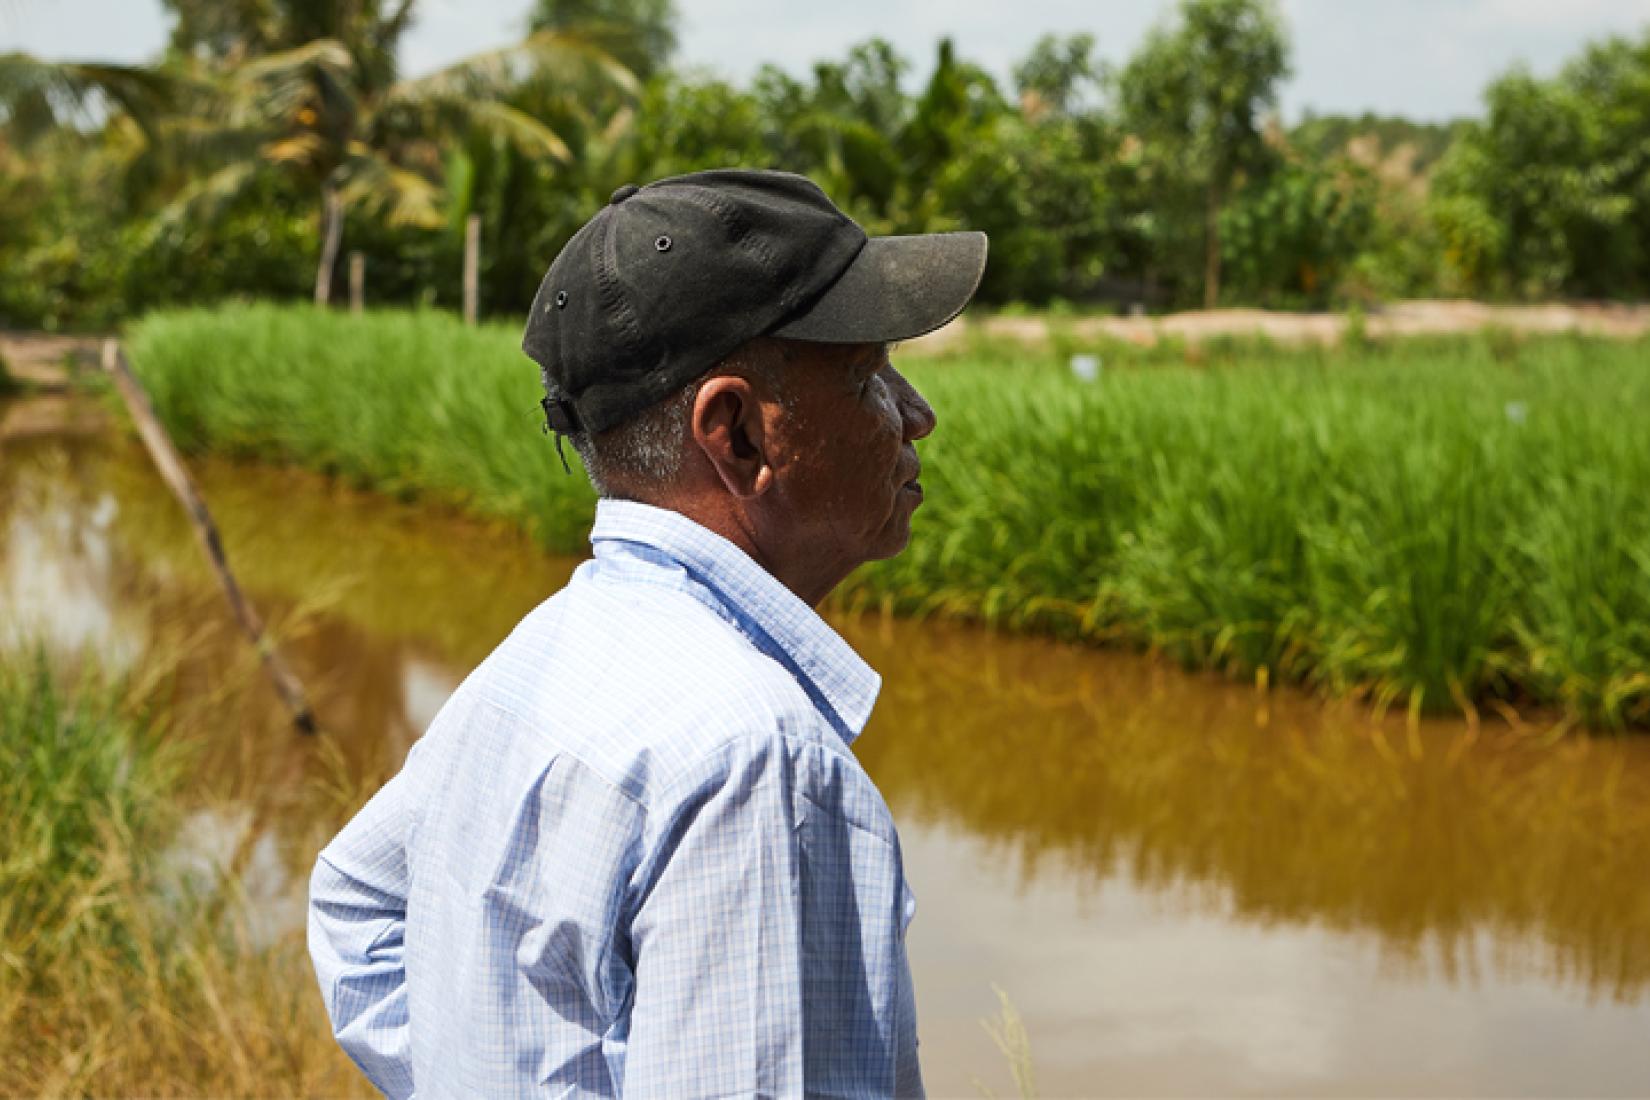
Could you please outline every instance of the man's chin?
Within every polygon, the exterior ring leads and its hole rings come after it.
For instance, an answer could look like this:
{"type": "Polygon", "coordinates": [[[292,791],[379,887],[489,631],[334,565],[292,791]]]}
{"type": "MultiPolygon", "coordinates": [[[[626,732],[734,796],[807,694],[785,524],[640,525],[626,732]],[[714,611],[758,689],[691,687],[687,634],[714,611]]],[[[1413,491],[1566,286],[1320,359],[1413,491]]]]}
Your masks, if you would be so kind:
{"type": "Polygon", "coordinates": [[[886,560],[894,557],[906,550],[910,542],[912,532],[909,512],[903,510],[891,518],[875,551],[867,557],[866,561],[886,560]]]}

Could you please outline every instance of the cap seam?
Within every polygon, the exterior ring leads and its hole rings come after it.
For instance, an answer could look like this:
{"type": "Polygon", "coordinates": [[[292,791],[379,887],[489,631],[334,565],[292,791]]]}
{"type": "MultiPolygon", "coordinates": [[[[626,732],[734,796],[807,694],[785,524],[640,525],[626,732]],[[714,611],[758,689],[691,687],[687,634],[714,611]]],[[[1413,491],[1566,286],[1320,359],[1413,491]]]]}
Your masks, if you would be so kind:
{"type": "Polygon", "coordinates": [[[640,353],[643,342],[634,311],[626,299],[610,258],[610,248],[613,244],[614,230],[611,218],[605,218],[601,230],[601,237],[595,250],[596,255],[595,272],[599,295],[613,310],[627,350],[640,353]]]}
{"type": "MultiPolygon", "coordinates": [[[[735,245],[756,257],[762,265],[765,273],[770,279],[775,277],[778,264],[773,252],[762,242],[753,236],[751,227],[735,208],[719,196],[709,192],[690,193],[688,197],[706,207],[727,227],[735,245]]],[[[781,294],[779,301],[782,306],[788,306],[786,300],[793,291],[787,290],[781,294]]]]}

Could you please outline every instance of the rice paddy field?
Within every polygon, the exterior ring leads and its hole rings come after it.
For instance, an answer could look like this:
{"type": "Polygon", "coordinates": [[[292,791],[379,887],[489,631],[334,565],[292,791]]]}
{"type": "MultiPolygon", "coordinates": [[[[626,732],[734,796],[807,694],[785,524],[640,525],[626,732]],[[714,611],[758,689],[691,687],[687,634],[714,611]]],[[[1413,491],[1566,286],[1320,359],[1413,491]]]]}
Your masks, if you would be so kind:
{"type": "MultiPolygon", "coordinates": [[[[1650,450],[1650,345],[1579,338],[1517,339],[1496,334],[1292,351],[1251,342],[1154,349],[1060,344],[1045,352],[977,344],[940,359],[894,359],[937,409],[940,428],[922,447],[927,495],[906,554],[857,573],[836,599],[914,616],[948,616],[1074,639],[1159,649],[1189,664],[1422,711],[1551,708],[1571,722],[1612,729],[1650,726],[1650,450]],[[1096,377],[1078,378],[1067,365],[1073,351],[1098,357],[1096,377]]],[[[249,306],[149,316],[129,334],[130,359],[180,447],[305,466],[400,497],[420,497],[519,526],[551,552],[582,551],[594,498],[582,477],[565,475],[551,439],[541,434],[536,373],[509,326],[470,328],[438,313],[327,314],[301,307],[249,306]]]]}
{"type": "MultiPolygon", "coordinates": [[[[1125,650],[848,608],[841,600],[826,618],[885,679],[875,715],[854,748],[899,822],[904,866],[921,903],[909,942],[931,1096],[1019,1095],[1033,1065],[1040,1095],[1637,1095],[1650,1075],[1650,810],[1650,737],[1552,736],[1551,711],[1528,723],[1407,715],[1194,673],[1125,650]],[[988,1044],[982,1022],[1015,1042],[988,1044]]],[[[323,734],[299,736],[225,602],[185,515],[116,411],[83,394],[58,394],[0,405],[0,798],[0,1092],[24,1095],[370,1095],[370,1086],[331,1039],[303,942],[307,879],[319,847],[399,765],[452,691],[521,616],[566,582],[578,558],[546,554],[515,519],[475,520],[427,493],[409,501],[296,467],[200,453],[189,462],[242,584],[310,694],[323,734]]]]}

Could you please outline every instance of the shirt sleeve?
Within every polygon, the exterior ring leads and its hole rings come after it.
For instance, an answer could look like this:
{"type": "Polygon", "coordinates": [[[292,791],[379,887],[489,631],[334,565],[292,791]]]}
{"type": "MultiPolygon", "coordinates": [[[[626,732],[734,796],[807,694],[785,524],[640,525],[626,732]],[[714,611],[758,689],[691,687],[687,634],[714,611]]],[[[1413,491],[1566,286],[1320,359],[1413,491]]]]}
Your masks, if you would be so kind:
{"type": "Polygon", "coordinates": [[[896,838],[885,806],[858,765],[813,741],[777,736],[734,744],[678,802],[668,826],[675,839],[659,848],[631,927],[636,981],[623,1083],[626,1094],[652,1096],[903,1096],[923,1093],[916,1055],[915,1012],[903,939],[909,908],[896,838]]]}
{"type": "Polygon", "coordinates": [[[334,1033],[342,1048],[381,1091],[391,1098],[411,1097],[413,1089],[404,947],[408,875],[404,844],[405,770],[383,787],[319,856],[310,883],[308,945],[334,1033]]]}

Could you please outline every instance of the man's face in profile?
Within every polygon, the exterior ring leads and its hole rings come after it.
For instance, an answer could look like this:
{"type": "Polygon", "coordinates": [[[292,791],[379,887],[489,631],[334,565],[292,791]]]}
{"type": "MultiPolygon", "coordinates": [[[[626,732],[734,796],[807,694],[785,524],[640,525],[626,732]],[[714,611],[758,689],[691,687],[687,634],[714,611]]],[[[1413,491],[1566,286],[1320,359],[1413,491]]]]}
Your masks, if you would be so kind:
{"type": "Polygon", "coordinates": [[[913,443],[933,431],[936,421],[932,408],[890,363],[886,344],[837,345],[799,342],[787,372],[794,401],[778,446],[779,484],[810,552],[841,565],[842,576],[866,561],[885,559],[901,552],[909,542],[911,517],[922,500],[919,460],[913,443]]]}

